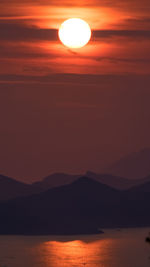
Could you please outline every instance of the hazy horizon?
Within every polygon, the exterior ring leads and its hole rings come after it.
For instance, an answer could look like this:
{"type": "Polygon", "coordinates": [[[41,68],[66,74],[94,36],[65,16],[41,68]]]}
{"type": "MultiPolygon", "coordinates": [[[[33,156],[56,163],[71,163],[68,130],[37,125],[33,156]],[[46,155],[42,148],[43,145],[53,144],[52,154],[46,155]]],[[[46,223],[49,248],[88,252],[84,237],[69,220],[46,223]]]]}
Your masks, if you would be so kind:
{"type": "MultiPolygon", "coordinates": [[[[16,179],[16,180],[28,183],[36,182],[37,181],[41,181],[42,179],[54,174],[59,174],[78,175],[84,175],[88,172],[92,172],[98,174],[110,174],[118,176],[118,177],[122,175],[113,174],[113,172],[109,171],[109,167],[110,169],[112,165],[113,166],[118,163],[123,159],[123,160],[127,158],[135,155],[139,153],[146,152],[150,152],[150,147],[145,148],[144,146],[140,151],[135,151],[128,154],[122,155],[122,157],[118,158],[114,161],[110,162],[109,164],[105,165],[99,169],[86,169],[72,170],[72,171],[67,167],[64,169],[57,170],[57,169],[52,171],[50,168],[50,171],[46,173],[43,170],[43,175],[39,176],[39,174],[36,176],[31,176],[30,174],[27,176],[19,175],[12,174],[6,171],[5,173],[1,172],[0,171],[0,175],[1,175],[16,179]]],[[[132,177],[122,176],[122,178],[131,179],[133,178],[134,180],[135,178],[136,177],[132,177]]],[[[136,179],[140,179],[147,177],[143,175],[143,177],[137,177],[136,179]]]]}

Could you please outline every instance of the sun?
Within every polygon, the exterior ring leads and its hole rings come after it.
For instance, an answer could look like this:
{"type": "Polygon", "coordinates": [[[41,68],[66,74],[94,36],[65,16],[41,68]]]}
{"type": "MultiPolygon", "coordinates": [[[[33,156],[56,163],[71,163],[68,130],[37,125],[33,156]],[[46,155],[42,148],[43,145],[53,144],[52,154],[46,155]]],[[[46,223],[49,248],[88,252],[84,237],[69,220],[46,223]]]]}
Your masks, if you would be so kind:
{"type": "Polygon", "coordinates": [[[84,46],[90,41],[91,37],[91,30],[89,25],[88,24],[88,23],[81,19],[77,18],[72,18],[63,22],[60,27],[59,30],[58,34],[61,42],[66,46],[70,48],[80,48],[84,46]]]}

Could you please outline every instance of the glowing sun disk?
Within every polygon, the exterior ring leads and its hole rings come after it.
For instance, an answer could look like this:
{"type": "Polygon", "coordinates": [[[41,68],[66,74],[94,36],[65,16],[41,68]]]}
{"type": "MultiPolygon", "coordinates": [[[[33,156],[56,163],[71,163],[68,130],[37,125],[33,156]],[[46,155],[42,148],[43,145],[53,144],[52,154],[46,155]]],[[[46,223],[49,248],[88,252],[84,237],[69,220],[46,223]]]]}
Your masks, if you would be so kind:
{"type": "Polygon", "coordinates": [[[81,19],[77,18],[67,19],[64,23],[62,23],[59,29],[59,37],[62,43],[66,46],[70,48],[80,48],[86,45],[89,41],[91,37],[91,30],[89,25],[88,24],[88,23],[81,19]]]}

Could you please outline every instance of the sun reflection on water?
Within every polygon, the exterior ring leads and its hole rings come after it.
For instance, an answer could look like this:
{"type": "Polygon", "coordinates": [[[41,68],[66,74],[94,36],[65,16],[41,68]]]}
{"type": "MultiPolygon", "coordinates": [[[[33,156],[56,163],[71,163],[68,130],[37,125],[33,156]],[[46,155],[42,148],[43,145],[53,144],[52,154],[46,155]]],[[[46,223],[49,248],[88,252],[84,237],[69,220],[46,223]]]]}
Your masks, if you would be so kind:
{"type": "Polygon", "coordinates": [[[106,251],[111,248],[112,240],[111,239],[107,239],[103,240],[97,240],[92,242],[76,240],[74,241],[60,242],[62,241],[51,241],[43,243],[41,245],[39,249],[39,254],[41,249],[43,255],[44,255],[43,261],[45,267],[62,267],[60,266],[71,267],[84,266],[97,267],[95,266],[104,267],[103,262],[105,262],[105,267],[106,265],[106,258],[108,257],[108,253],[106,256],[106,251]]]}

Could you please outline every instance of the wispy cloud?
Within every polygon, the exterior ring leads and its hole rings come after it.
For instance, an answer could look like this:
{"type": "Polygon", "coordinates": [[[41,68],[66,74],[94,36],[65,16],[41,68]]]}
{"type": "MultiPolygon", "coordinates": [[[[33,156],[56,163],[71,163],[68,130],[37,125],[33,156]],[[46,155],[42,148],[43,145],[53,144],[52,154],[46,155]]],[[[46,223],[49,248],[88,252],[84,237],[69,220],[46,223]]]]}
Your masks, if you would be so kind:
{"type": "Polygon", "coordinates": [[[96,39],[106,38],[119,37],[124,37],[130,38],[134,39],[132,38],[150,39],[150,30],[96,30],[98,31],[93,31],[93,38],[96,39]]]}
{"type": "Polygon", "coordinates": [[[53,41],[58,39],[58,37],[57,30],[53,29],[42,29],[34,27],[31,27],[27,25],[23,24],[16,23],[10,24],[12,23],[1,23],[0,26],[0,40],[22,41],[42,40],[51,40],[53,41]]]}

